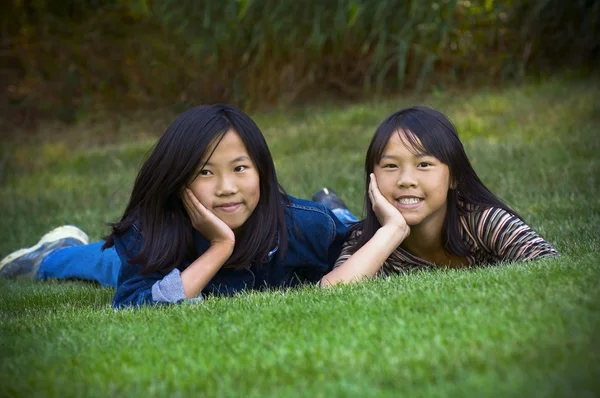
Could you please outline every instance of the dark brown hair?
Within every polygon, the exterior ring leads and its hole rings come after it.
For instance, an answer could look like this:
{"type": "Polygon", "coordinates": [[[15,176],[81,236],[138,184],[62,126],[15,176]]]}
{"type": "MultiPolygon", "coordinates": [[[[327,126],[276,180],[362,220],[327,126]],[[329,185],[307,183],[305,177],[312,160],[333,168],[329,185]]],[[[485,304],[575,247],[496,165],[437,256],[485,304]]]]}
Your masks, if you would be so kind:
{"type": "Polygon", "coordinates": [[[106,238],[104,248],[113,247],[115,236],[121,236],[136,224],[143,238],[141,250],[128,262],[142,266],[142,273],[149,273],[157,271],[168,272],[185,261],[193,261],[198,255],[193,239],[193,228],[179,194],[183,186],[193,179],[200,161],[213,141],[217,143],[228,130],[234,130],[240,137],[257,169],[259,175],[260,195],[258,205],[244,225],[240,236],[236,238],[235,249],[224,266],[241,268],[254,261],[261,263],[275,245],[279,245],[278,255],[283,256],[287,246],[287,233],[284,214],[287,196],[278,182],[272,157],[263,135],[251,118],[239,109],[225,104],[195,107],[177,117],[158,141],[137,175],[129,202],[120,221],[111,225],[113,230],[106,238]]]}

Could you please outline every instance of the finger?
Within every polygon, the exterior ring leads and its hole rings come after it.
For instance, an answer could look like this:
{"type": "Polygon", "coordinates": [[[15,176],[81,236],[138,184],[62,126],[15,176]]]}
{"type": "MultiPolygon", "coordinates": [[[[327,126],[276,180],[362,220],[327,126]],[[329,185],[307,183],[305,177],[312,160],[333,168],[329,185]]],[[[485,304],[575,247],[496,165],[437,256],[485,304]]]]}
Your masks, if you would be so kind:
{"type": "Polygon", "coordinates": [[[202,205],[192,191],[188,189],[186,189],[186,202],[188,206],[192,212],[193,215],[197,217],[201,217],[205,216],[206,209],[202,205]]]}
{"type": "Polygon", "coordinates": [[[189,215],[191,213],[192,207],[187,192],[188,191],[184,189],[181,196],[181,199],[185,208],[189,215]]]}
{"type": "Polygon", "coordinates": [[[379,185],[377,185],[377,181],[374,175],[373,178],[373,198],[378,201],[384,200],[388,201],[387,200],[383,195],[379,189],[379,185]]]}
{"type": "Polygon", "coordinates": [[[184,196],[185,197],[183,201],[184,207],[187,213],[191,220],[196,220],[200,218],[201,217],[200,215],[191,203],[190,203],[188,198],[184,196]]]}
{"type": "Polygon", "coordinates": [[[373,195],[376,199],[380,199],[383,196],[380,191],[377,182],[376,177],[373,173],[372,175],[372,189],[373,195]]]}
{"type": "Polygon", "coordinates": [[[370,177],[369,187],[368,191],[368,195],[372,205],[373,207],[375,204],[375,202],[373,194],[373,174],[371,174],[370,177]]]}
{"type": "Polygon", "coordinates": [[[190,205],[200,211],[205,207],[203,206],[202,206],[200,202],[195,195],[190,189],[186,189],[186,196],[188,200],[190,205]]]}
{"type": "Polygon", "coordinates": [[[375,206],[375,203],[379,202],[384,198],[379,189],[377,183],[375,175],[373,173],[370,186],[370,192],[369,192],[371,199],[372,202],[375,206]]]}
{"type": "Polygon", "coordinates": [[[200,201],[192,191],[188,189],[188,196],[190,201],[198,216],[199,217],[201,217],[206,220],[216,216],[213,212],[209,211],[200,201]]]}

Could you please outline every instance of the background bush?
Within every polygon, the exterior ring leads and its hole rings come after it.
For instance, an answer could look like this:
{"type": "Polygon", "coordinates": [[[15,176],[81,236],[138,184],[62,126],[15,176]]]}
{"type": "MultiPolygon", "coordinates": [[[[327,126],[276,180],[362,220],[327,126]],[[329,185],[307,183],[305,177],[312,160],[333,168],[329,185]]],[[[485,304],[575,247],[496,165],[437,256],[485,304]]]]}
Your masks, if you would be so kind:
{"type": "Polygon", "coordinates": [[[339,0],[317,1],[278,0],[129,0],[11,0],[2,4],[2,37],[0,55],[3,66],[0,77],[4,106],[0,118],[12,126],[36,121],[41,117],[56,117],[70,122],[89,111],[102,109],[114,112],[210,102],[230,102],[247,109],[306,100],[325,94],[353,98],[358,96],[402,90],[417,90],[459,83],[495,82],[563,67],[587,67],[598,61],[600,29],[600,0],[472,0],[339,0]]]}

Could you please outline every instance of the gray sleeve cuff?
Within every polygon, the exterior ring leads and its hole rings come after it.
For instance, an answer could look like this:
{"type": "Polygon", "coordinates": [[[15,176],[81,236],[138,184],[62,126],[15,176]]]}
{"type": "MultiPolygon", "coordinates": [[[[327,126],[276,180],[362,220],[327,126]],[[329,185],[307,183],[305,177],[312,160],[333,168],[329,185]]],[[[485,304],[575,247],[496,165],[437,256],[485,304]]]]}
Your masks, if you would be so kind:
{"type": "MultiPolygon", "coordinates": [[[[178,303],[186,300],[179,270],[175,268],[162,279],[154,283],[152,287],[152,298],[154,302],[163,303],[178,303]]],[[[202,301],[202,297],[200,294],[198,297],[187,300],[190,302],[197,302],[202,301]]]]}

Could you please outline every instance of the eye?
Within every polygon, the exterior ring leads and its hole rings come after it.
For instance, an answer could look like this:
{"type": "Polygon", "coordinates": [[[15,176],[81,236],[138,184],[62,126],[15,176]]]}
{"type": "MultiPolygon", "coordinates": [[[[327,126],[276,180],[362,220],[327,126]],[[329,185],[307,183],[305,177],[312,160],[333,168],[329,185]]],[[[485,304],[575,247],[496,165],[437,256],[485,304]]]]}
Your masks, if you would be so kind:
{"type": "Polygon", "coordinates": [[[420,162],[417,166],[417,167],[422,168],[426,168],[430,166],[432,166],[432,164],[428,162],[422,161],[424,162],[420,162]]]}
{"type": "Polygon", "coordinates": [[[238,165],[240,166],[236,166],[234,169],[235,172],[242,172],[247,169],[248,169],[248,166],[242,165],[238,165]]]}
{"type": "Polygon", "coordinates": [[[384,169],[393,169],[397,168],[397,165],[392,163],[386,163],[388,164],[383,164],[381,167],[384,169]]]}
{"type": "Polygon", "coordinates": [[[198,174],[202,176],[206,176],[214,174],[209,170],[205,169],[202,169],[198,174]]]}

